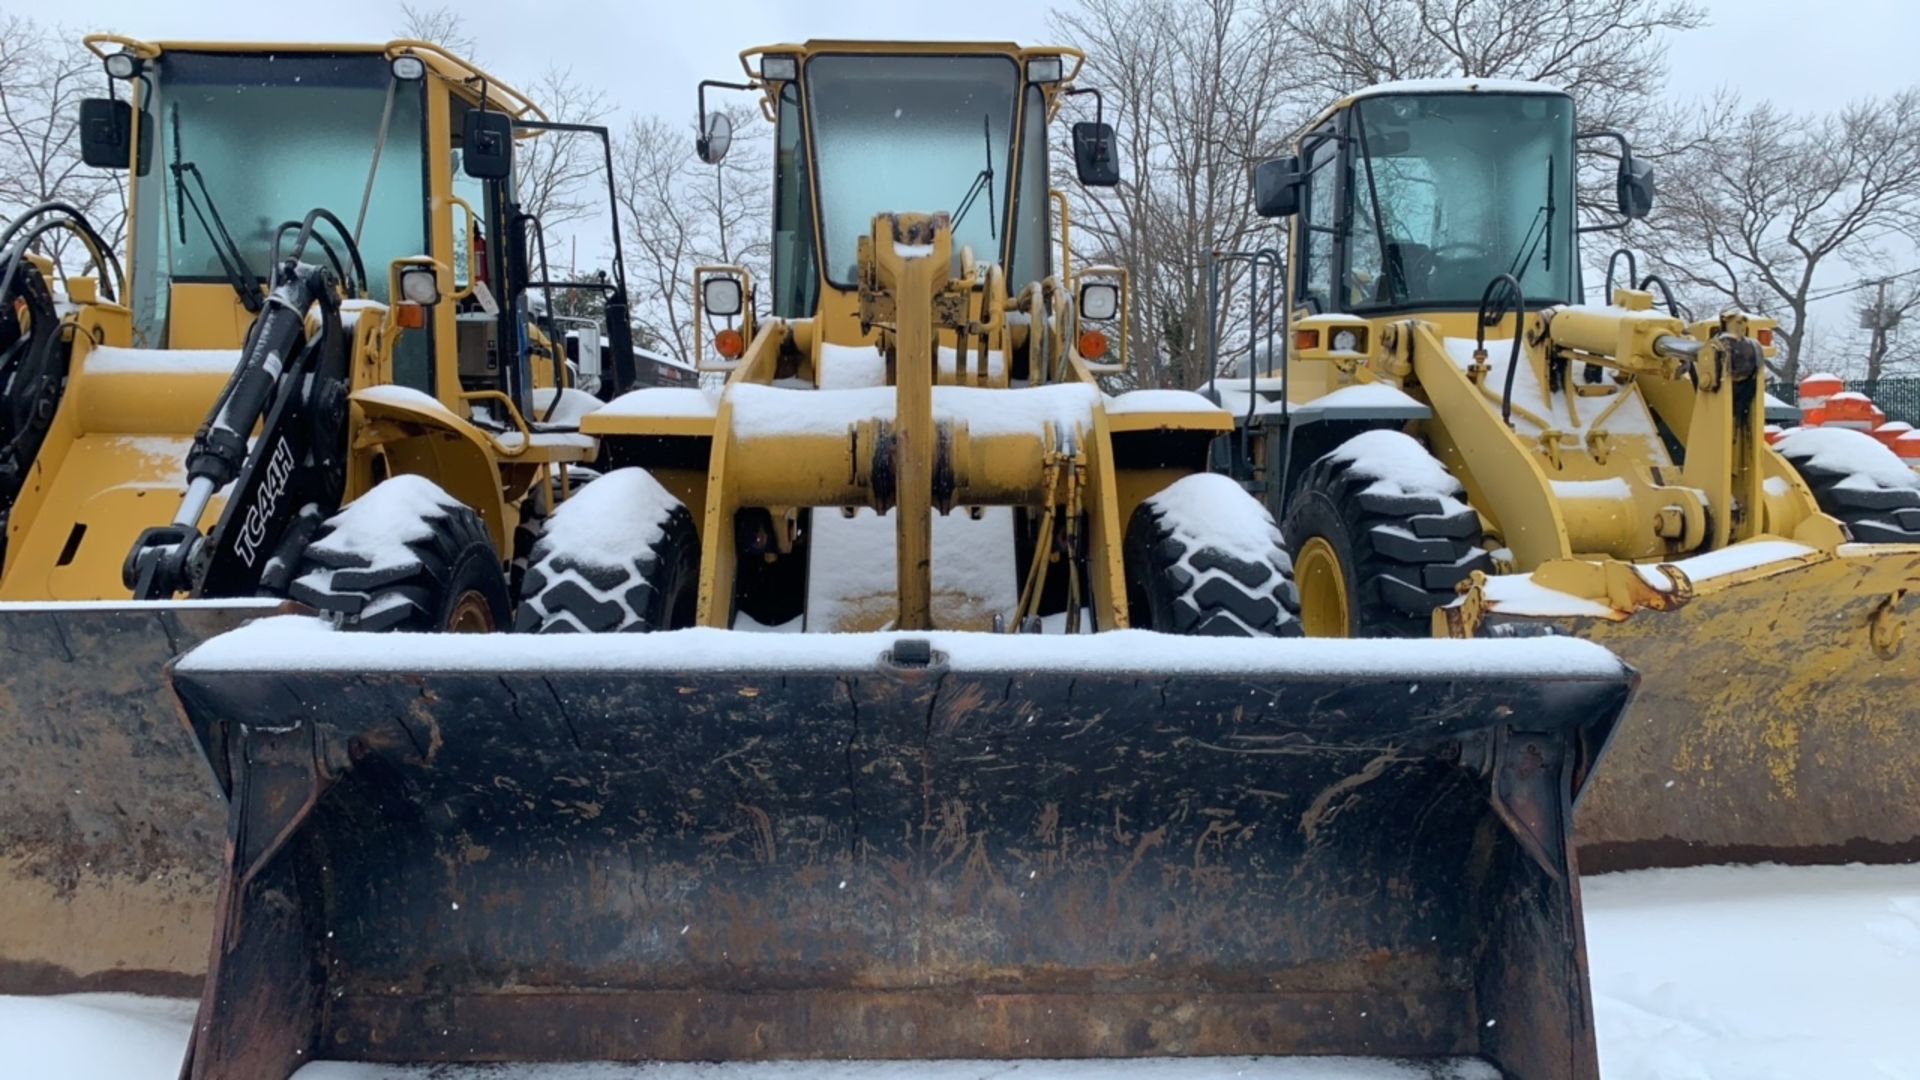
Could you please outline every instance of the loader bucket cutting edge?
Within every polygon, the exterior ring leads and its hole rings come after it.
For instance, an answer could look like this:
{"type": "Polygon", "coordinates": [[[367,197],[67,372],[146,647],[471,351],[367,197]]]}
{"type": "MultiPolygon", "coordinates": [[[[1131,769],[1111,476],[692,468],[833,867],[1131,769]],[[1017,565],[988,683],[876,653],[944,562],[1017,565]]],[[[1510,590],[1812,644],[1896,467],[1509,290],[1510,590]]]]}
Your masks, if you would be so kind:
{"type": "Polygon", "coordinates": [[[829,1058],[1041,1058],[1306,1054],[1483,1059],[1506,1076],[1591,1078],[1597,1075],[1577,879],[1567,834],[1570,806],[1633,691],[1633,672],[1585,642],[1329,643],[1171,639],[1129,631],[1078,640],[962,634],[753,636],[700,630],[594,641],[572,638],[369,641],[274,619],[213,641],[174,666],[174,686],[232,800],[229,855],[209,978],[186,1075],[201,1080],[284,1077],[310,1059],[439,1062],[829,1058]],[[931,643],[930,663],[909,664],[910,640],[931,643]]]}
{"type": "Polygon", "coordinates": [[[188,735],[162,671],[169,660],[208,637],[277,609],[277,601],[239,601],[165,603],[89,602],[0,604],[0,652],[11,661],[0,675],[0,931],[0,995],[112,991],[184,996],[199,993],[221,865],[224,804],[195,739],[188,735]]]}
{"type": "MultiPolygon", "coordinates": [[[[1920,666],[1920,547],[1851,545],[1837,553],[1754,568],[1743,574],[1696,583],[1694,598],[1674,610],[1640,612],[1618,622],[1599,619],[1555,619],[1566,632],[1605,645],[1642,674],[1643,686],[1624,720],[1605,769],[1576,814],[1582,865],[1588,872],[1723,863],[1829,864],[1920,860],[1920,666]]],[[[1534,621],[1494,617],[1491,622],[1534,621]]]]}

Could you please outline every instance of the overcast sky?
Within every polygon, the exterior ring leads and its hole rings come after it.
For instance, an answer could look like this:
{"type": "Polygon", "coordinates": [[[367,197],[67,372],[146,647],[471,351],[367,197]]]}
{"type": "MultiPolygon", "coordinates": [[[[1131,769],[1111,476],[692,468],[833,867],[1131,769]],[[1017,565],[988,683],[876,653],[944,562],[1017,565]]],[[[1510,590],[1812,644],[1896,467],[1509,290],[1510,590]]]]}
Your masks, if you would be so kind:
{"type": "MultiPolygon", "coordinates": [[[[955,6],[910,0],[700,0],[693,3],[592,3],[575,0],[469,0],[461,5],[482,64],[507,82],[527,82],[553,61],[571,67],[582,80],[608,89],[623,112],[691,116],[697,80],[740,76],[736,55],[743,47],[811,38],[1010,39],[1026,44],[1049,44],[1044,5],[1028,0],[964,0],[955,6]]],[[[1671,38],[1668,93],[1675,98],[1703,97],[1722,87],[1799,110],[1830,111],[1860,98],[1893,91],[1920,82],[1912,51],[1920,39],[1920,2],[1902,0],[1707,0],[1710,26],[1671,38]]],[[[151,40],[312,40],[318,27],[336,41],[386,40],[400,28],[399,3],[376,0],[335,0],[324,9],[246,0],[90,0],[86,25],[67,24],[76,31],[107,30],[151,40]]],[[[1845,301],[1831,301],[1817,320],[1837,331],[1849,320],[1845,301]]],[[[1845,283],[1854,275],[1840,268],[1822,284],[1845,283]]],[[[46,7],[30,13],[48,19],[46,7]]],[[[1684,181],[1668,175],[1662,185],[1684,181]]]]}
{"type": "MultiPolygon", "coordinates": [[[[532,74],[552,59],[571,64],[585,79],[614,88],[624,108],[646,111],[691,110],[696,80],[738,73],[735,54],[744,46],[813,37],[982,38],[1044,43],[1044,5],[1027,0],[968,0],[953,6],[895,0],[706,0],[696,3],[590,3],[579,0],[470,0],[462,5],[481,54],[503,79],[532,74]]],[[[1830,109],[1856,97],[1900,88],[1917,79],[1912,50],[1920,37],[1920,5],[1907,0],[1707,0],[1712,25],[1672,39],[1670,89],[1678,96],[1705,94],[1722,85],[1801,108],[1830,109]]],[[[92,0],[84,6],[92,23],[74,30],[108,29],[147,39],[306,39],[322,26],[330,39],[355,41],[390,37],[399,24],[399,4],[372,0],[334,0],[323,17],[300,5],[263,5],[254,0],[92,0]]]]}

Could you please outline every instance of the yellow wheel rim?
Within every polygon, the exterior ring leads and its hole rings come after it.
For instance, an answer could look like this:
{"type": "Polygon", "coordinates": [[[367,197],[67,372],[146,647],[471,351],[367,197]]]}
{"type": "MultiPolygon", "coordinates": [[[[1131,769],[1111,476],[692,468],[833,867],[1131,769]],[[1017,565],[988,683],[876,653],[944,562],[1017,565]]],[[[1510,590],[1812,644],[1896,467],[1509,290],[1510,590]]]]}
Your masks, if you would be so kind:
{"type": "Polygon", "coordinates": [[[1335,550],[1325,538],[1315,536],[1302,546],[1295,559],[1295,575],[1301,601],[1301,617],[1304,630],[1308,637],[1342,638],[1349,635],[1350,621],[1347,589],[1343,571],[1335,550]]]}
{"type": "Polygon", "coordinates": [[[449,615],[446,631],[456,633],[491,633],[495,628],[491,609],[483,594],[476,590],[469,590],[458,599],[449,615]]]}

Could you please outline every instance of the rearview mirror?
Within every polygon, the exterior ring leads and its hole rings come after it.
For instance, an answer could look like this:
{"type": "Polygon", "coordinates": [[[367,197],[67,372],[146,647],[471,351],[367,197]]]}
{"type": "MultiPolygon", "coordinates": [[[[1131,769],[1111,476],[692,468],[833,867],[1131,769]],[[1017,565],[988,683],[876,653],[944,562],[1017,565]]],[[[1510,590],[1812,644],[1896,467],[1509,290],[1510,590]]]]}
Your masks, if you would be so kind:
{"type": "Polygon", "coordinates": [[[1103,122],[1076,122],[1071,129],[1076,172],[1079,182],[1086,187],[1116,187],[1120,181],[1118,164],[1117,139],[1112,126],[1103,122]]]}
{"type": "Polygon", "coordinates": [[[704,118],[702,131],[696,141],[696,151],[700,161],[709,165],[717,165],[722,162],[730,149],[732,130],[731,118],[726,113],[713,113],[704,118]]]}
{"type": "Polygon", "coordinates": [[[706,277],[702,285],[702,306],[709,316],[732,317],[741,313],[744,305],[742,284],[737,278],[725,276],[706,277]]]}
{"type": "MultiPolygon", "coordinates": [[[[79,118],[79,138],[83,162],[90,167],[125,170],[132,159],[132,107],[126,100],[90,98],[80,101],[79,118]]],[[[142,150],[150,143],[150,134],[143,129],[142,150]]],[[[142,152],[140,172],[144,174],[147,154],[142,152]]]]}
{"type": "Polygon", "coordinates": [[[1656,187],[1654,165],[1628,155],[1621,159],[1617,177],[1618,211],[1629,220],[1639,220],[1647,217],[1653,204],[1656,187]]]}
{"type": "Polygon", "coordinates": [[[503,180],[511,177],[513,136],[511,117],[504,113],[476,109],[467,113],[463,125],[463,142],[462,151],[463,169],[468,177],[483,180],[503,180]]]}
{"type": "Polygon", "coordinates": [[[1302,178],[1299,157],[1290,156],[1267,160],[1257,165],[1253,174],[1255,212],[1261,217],[1271,219],[1292,217],[1299,212],[1302,178]]]}
{"type": "Polygon", "coordinates": [[[1113,319],[1118,314],[1120,293],[1119,289],[1113,282],[1088,282],[1080,288],[1079,307],[1081,318],[1093,321],[1105,321],[1113,319]]]}

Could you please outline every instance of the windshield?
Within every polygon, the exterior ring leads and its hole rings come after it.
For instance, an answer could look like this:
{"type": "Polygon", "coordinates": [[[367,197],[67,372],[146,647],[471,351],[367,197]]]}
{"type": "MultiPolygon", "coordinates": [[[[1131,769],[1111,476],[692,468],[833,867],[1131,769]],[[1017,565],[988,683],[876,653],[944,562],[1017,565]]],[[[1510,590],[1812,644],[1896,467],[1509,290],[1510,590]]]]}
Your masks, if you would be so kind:
{"type": "MultiPolygon", "coordinates": [[[[300,220],[315,207],[330,209],[352,228],[358,216],[380,132],[390,65],[382,55],[257,54],[248,56],[170,52],[149,65],[154,88],[143,103],[143,124],[153,124],[157,162],[138,183],[133,257],[136,333],[144,344],[160,345],[172,283],[229,282],[216,237],[222,225],[230,234],[248,274],[259,280],[267,276],[274,233],[283,222],[300,220]]],[[[421,82],[399,83],[360,244],[374,298],[385,300],[388,262],[427,251],[421,82]]],[[[321,258],[318,249],[309,249],[309,262],[321,258]]]]}
{"type": "Polygon", "coordinates": [[[1357,102],[1353,176],[1349,189],[1351,223],[1346,309],[1356,311],[1393,307],[1476,305],[1493,277],[1509,272],[1519,279],[1530,305],[1561,303],[1571,300],[1575,258],[1572,168],[1573,108],[1570,100],[1559,95],[1458,93],[1385,97],[1357,102]]]}
{"type": "Polygon", "coordinates": [[[1013,58],[1001,56],[829,56],[814,57],[807,65],[807,90],[823,223],[822,251],[828,280],[846,289],[856,284],[858,238],[869,233],[875,215],[885,212],[946,212],[954,216],[954,256],[969,247],[977,260],[999,260],[1006,237],[1012,134],[1021,78],[1013,58]]]}

